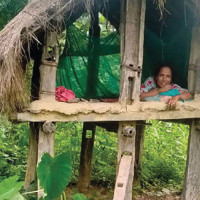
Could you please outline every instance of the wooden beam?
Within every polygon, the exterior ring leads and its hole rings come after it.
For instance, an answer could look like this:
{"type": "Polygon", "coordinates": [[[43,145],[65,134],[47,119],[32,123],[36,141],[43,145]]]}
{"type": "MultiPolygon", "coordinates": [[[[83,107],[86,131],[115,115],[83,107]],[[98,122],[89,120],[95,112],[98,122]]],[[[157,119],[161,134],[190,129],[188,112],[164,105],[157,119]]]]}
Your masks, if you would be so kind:
{"type": "Polygon", "coordinates": [[[132,168],[132,156],[130,155],[123,155],[121,159],[119,167],[119,171],[116,182],[115,187],[114,197],[113,200],[132,200],[126,196],[128,196],[127,191],[128,184],[129,182],[129,178],[132,168]]]}
{"type": "Polygon", "coordinates": [[[125,0],[124,1],[120,1],[120,28],[119,26],[120,34],[120,51],[121,59],[122,61],[124,56],[125,40],[125,30],[126,14],[126,5],[127,1],[125,0]]]}
{"type": "Polygon", "coordinates": [[[139,99],[140,92],[141,74],[143,58],[143,53],[144,31],[144,24],[145,14],[146,0],[121,0],[121,21],[120,25],[121,47],[121,51],[122,59],[121,63],[120,98],[120,102],[123,104],[130,104],[134,101],[138,101],[139,99]]]}
{"type": "Polygon", "coordinates": [[[200,75],[200,65],[199,61],[200,57],[200,36],[199,38],[200,32],[200,27],[198,26],[194,26],[192,31],[192,35],[191,46],[189,63],[188,72],[188,88],[189,92],[197,97],[198,93],[200,93],[199,83],[200,75]]]}
{"type": "Polygon", "coordinates": [[[47,121],[43,123],[39,123],[39,130],[38,147],[38,164],[41,160],[41,158],[43,154],[47,152],[48,153],[52,156],[54,156],[54,138],[55,124],[49,121],[47,121]]]}
{"type": "MultiPolygon", "coordinates": [[[[36,182],[36,169],[37,165],[38,149],[38,143],[39,127],[39,123],[30,122],[29,125],[29,146],[28,155],[26,172],[24,185],[24,189],[27,190],[29,186],[35,179],[36,182]]],[[[31,47],[36,51],[30,52],[32,53],[31,56],[34,60],[34,64],[33,69],[31,83],[31,95],[30,99],[31,101],[38,100],[39,98],[40,79],[40,75],[39,68],[41,64],[42,50],[42,45],[37,45],[37,48],[35,44],[31,47]]],[[[37,189],[36,187],[35,190],[37,189]]]]}
{"type": "MultiPolygon", "coordinates": [[[[51,122],[47,121],[43,123],[38,123],[39,129],[38,146],[38,150],[37,165],[39,164],[44,153],[49,153],[53,158],[54,154],[54,138],[55,124],[51,122]]],[[[38,196],[39,198],[45,194],[42,192],[38,192],[38,196]]],[[[39,182],[38,180],[38,190],[40,189],[39,182]]]]}
{"type": "Polygon", "coordinates": [[[113,200],[131,200],[132,198],[132,186],[134,174],[135,151],[135,143],[136,127],[136,123],[134,122],[119,122],[118,137],[118,159],[117,178],[115,186],[114,195],[114,196],[113,200]]]}
{"type": "Polygon", "coordinates": [[[195,94],[194,98],[200,100],[200,59],[199,57],[196,67],[196,84],[195,82],[196,85],[195,90],[195,94]]]}
{"type": "Polygon", "coordinates": [[[106,129],[106,131],[110,132],[114,132],[117,133],[118,132],[119,122],[114,122],[116,121],[112,122],[106,121],[108,122],[96,122],[96,125],[106,129]]]}
{"type": "Polygon", "coordinates": [[[24,189],[27,190],[30,184],[35,180],[36,180],[36,169],[37,165],[38,149],[38,143],[39,123],[35,123],[31,122],[30,124],[29,139],[29,148],[28,157],[26,173],[25,178],[24,189]]]}
{"type": "Polygon", "coordinates": [[[199,168],[200,164],[200,121],[198,120],[193,120],[191,125],[190,132],[188,147],[188,153],[186,170],[185,174],[185,178],[183,188],[183,192],[181,198],[181,200],[198,200],[200,196],[200,172],[199,168]]]}
{"type": "Polygon", "coordinates": [[[81,151],[80,162],[79,171],[78,188],[79,192],[80,192],[84,193],[88,191],[89,187],[91,174],[92,168],[92,159],[94,143],[95,133],[96,127],[95,123],[84,123],[83,127],[82,140],[81,151]]]}
{"type": "Polygon", "coordinates": [[[46,42],[43,48],[42,61],[41,60],[40,73],[40,91],[39,95],[40,99],[46,98],[46,97],[50,98],[55,99],[56,78],[56,74],[58,63],[59,55],[57,43],[57,33],[55,32],[51,32],[47,31],[46,34],[46,42]]]}
{"type": "Polygon", "coordinates": [[[179,103],[177,105],[177,109],[173,110],[168,110],[166,104],[162,102],[145,102],[135,103],[129,106],[124,107],[118,103],[109,103],[105,104],[99,103],[76,103],[72,104],[57,102],[53,102],[43,101],[39,101],[35,106],[31,106],[30,110],[23,113],[18,113],[17,116],[13,116],[13,119],[20,121],[42,122],[47,120],[50,121],[58,121],[62,122],[73,121],[92,122],[113,121],[136,121],[152,119],[164,120],[185,119],[200,118],[200,102],[196,101],[191,102],[179,103]]]}
{"type": "Polygon", "coordinates": [[[135,159],[134,176],[134,180],[133,182],[134,186],[140,186],[141,176],[140,172],[141,172],[142,161],[142,157],[144,146],[144,138],[145,126],[143,120],[142,122],[138,121],[136,126],[136,130],[135,147],[135,159]]]}

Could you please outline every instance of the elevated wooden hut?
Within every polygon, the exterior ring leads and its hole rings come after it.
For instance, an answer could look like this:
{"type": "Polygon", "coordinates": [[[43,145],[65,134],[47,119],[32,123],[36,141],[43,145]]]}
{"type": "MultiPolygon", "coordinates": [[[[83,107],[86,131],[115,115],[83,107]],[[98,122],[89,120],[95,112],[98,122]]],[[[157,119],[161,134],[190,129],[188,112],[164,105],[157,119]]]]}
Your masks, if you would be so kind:
{"type": "MultiPolygon", "coordinates": [[[[143,137],[144,121],[148,119],[170,120],[188,123],[191,127],[188,150],[188,157],[182,199],[187,200],[198,200],[200,195],[200,175],[199,171],[200,157],[200,102],[199,98],[200,90],[200,41],[199,12],[200,2],[196,0],[153,0],[100,0],[32,0],[14,19],[10,21],[0,33],[0,106],[1,112],[7,113],[13,118],[19,121],[30,121],[30,139],[28,163],[25,181],[25,189],[35,177],[35,169],[44,152],[48,152],[53,155],[54,133],[55,129],[54,122],[84,121],[82,144],[79,185],[80,190],[88,189],[91,167],[92,148],[94,143],[95,125],[105,126],[109,130],[118,130],[118,168],[113,200],[131,200],[132,191],[132,185],[134,174],[134,163],[140,162],[140,150],[142,146],[141,138],[143,137]],[[114,103],[94,102],[63,103],[55,100],[56,74],[59,58],[59,50],[57,40],[58,35],[66,28],[67,30],[84,12],[89,12],[91,17],[89,35],[93,37],[100,38],[100,32],[98,15],[99,11],[115,28],[120,34],[120,45],[121,63],[118,67],[121,73],[120,80],[119,101],[114,103]],[[174,67],[176,82],[185,87],[194,95],[194,100],[190,102],[179,102],[174,110],[168,110],[167,105],[161,102],[139,102],[141,78],[146,77],[154,71],[156,66],[168,63],[174,67]],[[27,96],[25,86],[25,73],[30,59],[34,60],[31,89],[31,103],[27,103],[27,96]],[[92,131],[92,138],[85,137],[88,130],[92,131]]],[[[87,57],[90,62],[91,71],[96,71],[95,77],[88,81],[85,87],[89,86],[98,79],[98,68],[94,68],[99,60],[99,54],[91,54],[87,57]]],[[[96,44],[87,52],[98,50],[100,43],[96,44]]],[[[67,34],[68,39],[71,34],[67,34]]],[[[88,99],[94,96],[90,95],[88,99]]]]}

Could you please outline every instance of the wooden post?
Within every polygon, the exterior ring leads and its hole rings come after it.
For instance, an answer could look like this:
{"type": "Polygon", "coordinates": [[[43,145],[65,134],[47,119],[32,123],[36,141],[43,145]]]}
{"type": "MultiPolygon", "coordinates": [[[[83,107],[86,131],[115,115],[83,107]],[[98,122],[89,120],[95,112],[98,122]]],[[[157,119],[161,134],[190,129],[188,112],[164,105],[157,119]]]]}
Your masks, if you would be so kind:
{"type": "MultiPolygon", "coordinates": [[[[43,51],[40,69],[40,89],[39,94],[40,99],[48,98],[52,98],[55,99],[56,77],[56,71],[58,64],[59,54],[57,44],[57,33],[55,32],[51,32],[47,30],[46,33],[45,43],[43,47],[43,51]]],[[[39,129],[38,150],[38,163],[39,163],[44,152],[47,152],[53,155],[54,143],[54,139],[55,123],[51,122],[46,122],[44,123],[39,123],[39,129]]]]}
{"type": "MultiPolygon", "coordinates": [[[[42,99],[50,98],[51,99],[55,99],[56,77],[56,72],[58,64],[59,55],[57,43],[57,32],[51,32],[47,30],[46,33],[45,43],[43,47],[43,52],[41,61],[40,72],[40,87],[39,98],[42,99]]],[[[51,122],[46,122],[42,123],[39,123],[39,128],[38,149],[38,155],[37,162],[38,164],[41,160],[42,155],[47,152],[48,153],[53,156],[54,154],[54,139],[55,123],[51,122]]],[[[37,197],[39,197],[43,196],[43,192],[39,192],[37,197]]],[[[38,183],[38,190],[39,188],[39,181],[38,183]]]]}
{"type": "MultiPolygon", "coordinates": [[[[43,47],[43,53],[37,57],[35,63],[34,67],[34,71],[31,88],[32,89],[31,93],[33,96],[32,100],[42,99],[47,98],[55,98],[56,76],[56,71],[58,63],[58,59],[59,53],[58,55],[57,38],[57,32],[48,32],[47,30],[46,34],[45,43],[43,47]],[[40,65],[40,73],[36,68],[39,63],[40,65]],[[39,82],[38,76],[41,78],[39,82]],[[40,85],[40,89],[38,88],[40,85]]],[[[29,151],[27,167],[25,182],[24,188],[27,189],[31,182],[35,179],[36,175],[36,169],[37,165],[40,161],[43,153],[48,152],[53,156],[54,152],[54,138],[55,124],[52,122],[45,122],[43,123],[30,123],[30,132],[29,151]]],[[[42,193],[38,193],[38,198],[44,194],[42,193]]],[[[39,183],[38,186],[39,189],[39,183]]]]}
{"type": "Polygon", "coordinates": [[[38,162],[37,160],[38,164],[41,160],[42,155],[47,152],[48,153],[52,156],[54,156],[54,138],[55,124],[51,122],[45,121],[47,122],[41,123],[40,124],[39,130],[38,147],[38,162]]]}
{"type": "Polygon", "coordinates": [[[121,0],[121,19],[120,26],[121,48],[121,53],[122,57],[121,66],[120,101],[123,104],[131,104],[135,100],[139,100],[140,90],[141,76],[143,57],[143,52],[144,30],[145,12],[146,4],[146,0],[121,0]]]}
{"type": "Polygon", "coordinates": [[[96,127],[95,123],[89,122],[84,122],[83,128],[82,139],[81,151],[80,162],[79,172],[78,187],[79,192],[83,192],[81,193],[87,192],[89,187],[90,181],[91,172],[92,166],[92,159],[94,143],[95,133],[96,127]]]}
{"type": "Polygon", "coordinates": [[[196,100],[200,101],[200,57],[197,62],[196,69],[196,76],[195,91],[195,97],[194,95],[195,100],[196,100]]]}
{"type": "Polygon", "coordinates": [[[133,180],[134,186],[138,186],[140,185],[141,177],[140,170],[141,172],[142,157],[144,145],[144,138],[145,124],[144,122],[140,123],[142,122],[137,122],[136,129],[135,147],[135,159],[134,176],[134,182],[133,180]]]}
{"type": "MultiPolygon", "coordinates": [[[[42,157],[44,153],[48,153],[52,156],[54,156],[54,138],[55,124],[47,121],[43,123],[39,123],[39,129],[38,146],[38,151],[37,166],[41,160],[42,157]]],[[[44,195],[44,193],[42,192],[38,192],[38,199],[44,195]]],[[[38,191],[40,187],[39,186],[39,180],[38,183],[38,191]]]]}
{"type": "Polygon", "coordinates": [[[28,157],[26,173],[25,178],[24,189],[27,190],[30,184],[35,180],[36,180],[36,169],[37,165],[38,149],[38,143],[39,123],[30,123],[29,141],[29,148],[28,157]]]}
{"type": "Polygon", "coordinates": [[[51,32],[47,31],[46,34],[46,42],[43,48],[42,63],[40,67],[40,99],[49,98],[55,99],[56,78],[56,72],[58,64],[59,54],[57,44],[57,33],[55,32],[51,32]]]}
{"type": "Polygon", "coordinates": [[[132,186],[134,174],[135,151],[135,143],[136,127],[136,123],[134,122],[121,122],[119,123],[118,136],[118,168],[117,177],[115,185],[114,196],[113,200],[131,200],[132,198],[132,186]]]}
{"type": "MultiPolygon", "coordinates": [[[[38,143],[39,127],[39,123],[30,122],[29,125],[30,129],[29,134],[29,147],[28,156],[26,173],[25,178],[24,189],[26,190],[28,189],[30,184],[34,181],[36,181],[36,169],[37,165],[38,149],[38,143]]],[[[34,45],[34,50],[31,56],[34,60],[33,72],[32,76],[31,85],[31,101],[38,100],[39,98],[40,78],[39,68],[41,64],[42,50],[42,45],[37,45],[37,49],[34,45]]],[[[38,188],[34,188],[33,191],[34,189],[36,190],[38,188]]]]}
{"type": "Polygon", "coordinates": [[[200,27],[198,26],[194,26],[192,32],[192,37],[190,55],[189,65],[188,74],[188,89],[190,93],[194,95],[195,99],[198,98],[200,98],[200,36],[199,38],[200,32],[200,27]]]}
{"type": "Polygon", "coordinates": [[[122,0],[120,2],[120,28],[119,26],[120,32],[120,49],[121,59],[122,61],[124,56],[125,40],[125,31],[126,15],[126,0],[122,1],[122,0]]]}
{"type": "MultiPolygon", "coordinates": [[[[121,104],[130,104],[134,101],[139,101],[140,92],[141,74],[143,58],[143,52],[144,30],[145,13],[146,5],[146,0],[121,0],[121,9],[120,26],[121,48],[121,65],[120,100],[121,104]]],[[[115,186],[114,196],[113,200],[132,200],[132,186],[134,174],[135,148],[136,122],[131,122],[127,123],[123,122],[120,122],[118,132],[118,169],[117,178],[115,186]]]]}
{"type": "Polygon", "coordinates": [[[200,122],[199,118],[198,120],[193,119],[190,129],[190,133],[188,147],[188,151],[187,164],[186,168],[185,177],[182,195],[181,200],[199,200],[200,196],[200,122]]]}

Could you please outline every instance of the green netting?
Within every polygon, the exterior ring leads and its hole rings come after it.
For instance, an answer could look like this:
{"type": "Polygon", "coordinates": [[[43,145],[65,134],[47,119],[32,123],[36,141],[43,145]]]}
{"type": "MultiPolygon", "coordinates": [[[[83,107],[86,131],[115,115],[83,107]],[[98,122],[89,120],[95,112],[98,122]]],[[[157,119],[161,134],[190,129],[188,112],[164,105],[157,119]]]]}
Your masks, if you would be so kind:
{"type": "Polygon", "coordinates": [[[144,48],[143,76],[142,81],[150,75],[155,73],[158,67],[165,65],[171,66],[173,71],[173,81],[181,86],[185,88],[187,87],[187,78],[189,58],[190,53],[191,37],[191,32],[194,20],[194,16],[184,5],[184,1],[180,0],[168,0],[166,6],[166,10],[165,14],[164,19],[160,20],[159,21],[158,12],[155,7],[147,0],[146,22],[144,48]]]}
{"type": "MultiPolygon", "coordinates": [[[[72,25],[67,30],[66,43],[63,53],[60,58],[57,74],[57,86],[61,85],[75,92],[76,97],[89,98],[117,98],[119,95],[120,67],[119,43],[119,37],[117,33],[112,33],[107,37],[102,39],[87,36],[86,33],[82,33],[79,29],[72,25]]],[[[173,81],[183,87],[187,87],[187,72],[189,59],[191,36],[191,28],[192,24],[190,22],[186,23],[187,20],[184,20],[184,9],[180,10],[183,13],[177,12],[174,14],[172,9],[167,21],[159,21],[159,18],[155,16],[156,11],[151,8],[152,7],[147,6],[144,48],[144,59],[143,66],[142,81],[149,76],[153,75],[158,67],[164,65],[170,65],[174,70],[173,81]]],[[[172,5],[175,1],[171,1],[172,5]]],[[[170,7],[166,9],[170,10],[170,7]]]]}
{"type": "Polygon", "coordinates": [[[113,33],[106,37],[101,39],[93,37],[89,37],[74,26],[70,26],[67,30],[67,34],[65,47],[62,55],[59,60],[59,65],[57,73],[57,86],[62,85],[69,89],[74,90],[76,97],[91,98],[117,98],[119,94],[120,67],[119,42],[119,37],[117,33],[113,33]]]}
{"type": "Polygon", "coordinates": [[[170,40],[167,37],[167,33],[162,39],[162,40],[152,32],[151,31],[147,29],[146,32],[144,56],[143,71],[143,76],[142,81],[143,81],[149,76],[153,74],[155,74],[156,71],[159,66],[167,65],[172,67],[173,73],[173,82],[178,84],[185,88],[187,87],[187,79],[188,67],[190,48],[191,35],[191,31],[188,30],[184,28],[183,28],[178,31],[179,32],[174,33],[174,34],[170,40]]]}

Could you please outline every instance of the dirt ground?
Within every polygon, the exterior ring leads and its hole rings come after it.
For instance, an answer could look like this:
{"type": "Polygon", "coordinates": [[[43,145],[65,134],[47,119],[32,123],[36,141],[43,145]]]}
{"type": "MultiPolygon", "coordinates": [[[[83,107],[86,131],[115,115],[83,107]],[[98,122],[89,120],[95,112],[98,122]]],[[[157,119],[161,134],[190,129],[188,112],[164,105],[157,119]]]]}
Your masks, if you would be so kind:
{"type": "Polygon", "coordinates": [[[156,195],[158,194],[152,194],[154,195],[150,196],[146,194],[140,194],[142,195],[138,195],[133,198],[133,200],[179,200],[180,198],[181,197],[175,194],[167,194],[159,196],[156,195]]]}
{"type": "MultiPolygon", "coordinates": [[[[171,191],[165,188],[164,188],[160,191],[143,191],[139,193],[141,194],[133,194],[133,200],[180,200],[180,192],[178,191],[171,191]]],[[[113,189],[100,186],[90,186],[89,191],[86,193],[85,194],[88,199],[89,200],[112,200],[113,198],[113,189]]],[[[71,200],[72,195],[78,193],[77,188],[76,186],[71,186],[67,188],[66,193],[67,199],[71,200]]]]}

